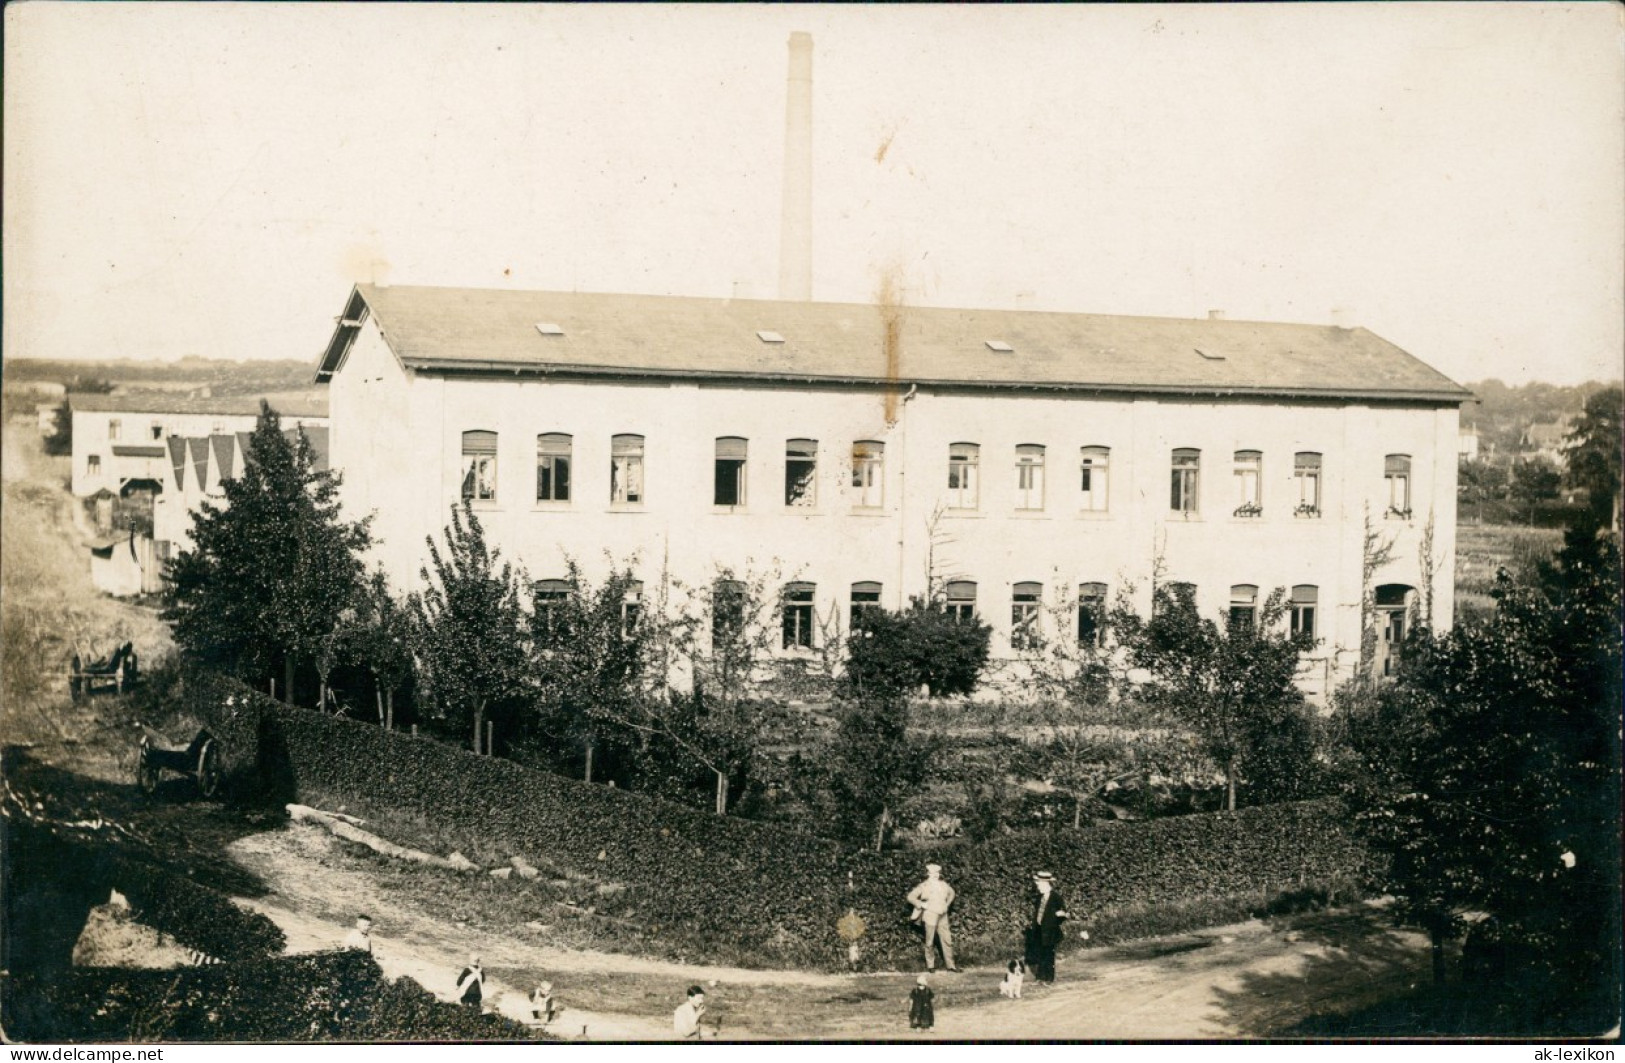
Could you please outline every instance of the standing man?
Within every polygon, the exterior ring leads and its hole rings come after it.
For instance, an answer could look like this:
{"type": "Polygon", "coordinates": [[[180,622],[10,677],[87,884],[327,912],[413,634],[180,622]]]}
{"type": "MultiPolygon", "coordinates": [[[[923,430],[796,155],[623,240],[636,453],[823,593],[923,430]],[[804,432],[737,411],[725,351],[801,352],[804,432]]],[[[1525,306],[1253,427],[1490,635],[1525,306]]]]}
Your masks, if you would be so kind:
{"type": "Polygon", "coordinates": [[[357,916],[354,927],[344,940],[343,947],[348,950],[361,951],[370,955],[373,951],[370,933],[372,922],[370,916],[364,914],[357,916]]]}
{"type": "Polygon", "coordinates": [[[673,1026],[675,1035],[682,1040],[701,1040],[700,1018],[705,1014],[705,993],[699,985],[692,985],[687,991],[687,1000],[673,1012],[673,1026]]]}
{"type": "Polygon", "coordinates": [[[1060,894],[1054,887],[1053,876],[1049,871],[1040,871],[1033,877],[1038,894],[1026,934],[1027,962],[1037,982],[1053,984],[1055,977],[1055,951],[1063,936],[1062,922],[1069,918],[1060,894]]]}
{"type": "Polygon", "coordinates": [[[915,908],[914,918],[923,923],[926,971],[934,971],[936,955],[935,943],[940,940],[944,961],[948,971],[958,972],[953,953],[949,909],[955,898],[955,891],[941,876],[941,866],[934,863],[926,864],[927,878],[921,882],[908,894],[907,899],[915,908]]]}

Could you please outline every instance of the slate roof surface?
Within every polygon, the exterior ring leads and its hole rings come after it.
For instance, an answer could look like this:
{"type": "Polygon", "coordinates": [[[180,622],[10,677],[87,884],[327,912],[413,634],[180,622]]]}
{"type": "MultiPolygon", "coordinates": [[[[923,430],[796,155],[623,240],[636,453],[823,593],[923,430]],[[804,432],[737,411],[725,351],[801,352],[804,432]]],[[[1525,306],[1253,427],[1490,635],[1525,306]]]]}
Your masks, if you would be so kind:
{"type": "MultiPolygon", "coordinates": [[[[424,372],[510,371],[704,378],[980,386],[1210,394],[1267,394],[1404,399],[1453,404],[1471,397],[1469,392],[1403,350],[1363,328],[1200,319],[1196,320],[1030,311],[978,310],[612,294],[363,285],[356,288],[403,366],[424,372]],[[782,334],[784,343],[763,343],[758,331],[782,334]],[[538,324],[558,325],[559,335],[544,335],[538,324]],[[989,349],[989,340],[1010,345],[1009,353],[989,349]]],[[[338,366],[354,328],[341,323],[318,368],[320,381],[338,366]]]]}
{"type": "MultiPolygon", "coordinates": [[[[98,412],[151,414],[212,414],[258,416],[261,396],[222,396],[206,398],[153,391],[116,395],[97,393],[73,393],[68,396],[69,405],[75,410],[98,412]]],[[[328,413],[327,395],[317,388],[311,391],[270,393],[264,396],[282,417],[289,418],[327,417],[328,413]]]]}

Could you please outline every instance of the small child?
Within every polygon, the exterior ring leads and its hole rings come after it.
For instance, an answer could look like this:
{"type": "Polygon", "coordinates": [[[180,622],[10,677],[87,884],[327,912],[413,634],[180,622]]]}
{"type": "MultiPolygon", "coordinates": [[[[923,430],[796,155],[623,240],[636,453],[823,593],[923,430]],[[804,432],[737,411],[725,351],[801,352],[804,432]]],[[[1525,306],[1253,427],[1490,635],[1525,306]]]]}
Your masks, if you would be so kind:
{"type": "Polygon", "coordinates": [[[1007,969],[1000,986],[1000,992],[1002,996],[1012,999],[1021,999],[1026,972],[1025,963],[1020,959],[1013,959],[1007,964],[1007,969]]]}
{"type": "Polygon", "coordinates": [[[933,993],[925,974],[918,976],[917,983],[910,995],[910,1025],[911,1029],[931,1030],[934,1024],[933,993]]]}
{"type": "Polygon", "coordinates": [[[531,1014],[534,1022],[544,1027],[551,1023],[558,1016],[558,1007],[551,982],[544,980],[530,995],[531,1014]]]}

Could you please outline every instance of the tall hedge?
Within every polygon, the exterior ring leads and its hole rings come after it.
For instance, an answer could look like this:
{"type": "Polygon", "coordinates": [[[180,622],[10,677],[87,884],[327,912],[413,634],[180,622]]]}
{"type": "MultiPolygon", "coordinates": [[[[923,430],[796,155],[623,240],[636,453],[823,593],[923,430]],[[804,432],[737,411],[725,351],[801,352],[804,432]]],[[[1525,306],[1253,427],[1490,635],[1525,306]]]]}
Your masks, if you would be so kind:
{"type": "Polygon", "coordinates": [[[941,863],[960,896],[953,913],[957,951],[970,963],[1008,956],[1020,940],[1032,870],[1043,868],[1057,875],[1078,927],[1150,906],[1270,896],[1367,876],[1367,854],[1343,827],[1341,806],[1324,801],[1108,826],[1082,832],[1013,835],[982,844],[908,853],[852,851],[828,840],[527,769],[510,762],[353,721],[327,717],[251,695],[257,712],[260,770],[295,794],[342,794],[354,810],[386,810],[422,817],[457,836],[624,888],[614,914],[639,927],[646,940],[680,948],[690,959],[816,967],[844,965],[847,955],[834,923],[851,906],[870,928],[863,942],[867,964],[884,967],[918,963],[918,939],[910,935],[904,896],[928,859],[941,863]]]}

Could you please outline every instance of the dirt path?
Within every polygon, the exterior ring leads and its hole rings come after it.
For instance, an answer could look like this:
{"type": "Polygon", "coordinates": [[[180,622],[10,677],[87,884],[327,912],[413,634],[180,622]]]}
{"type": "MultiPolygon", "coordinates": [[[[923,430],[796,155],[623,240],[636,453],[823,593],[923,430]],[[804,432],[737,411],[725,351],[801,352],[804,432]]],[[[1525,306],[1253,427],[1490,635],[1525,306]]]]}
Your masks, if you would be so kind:
{"type": "Polygon", "coordinates": [[[525,931],[498,933],[430,918],[384,894],[366,872],[345,865],[343,844],[317,827],[297,825],[239,838],[228,854],[272,890],[267,896],[243,904],[266,914],[285,930],[291,952],[333,948],[344,936],[356,911],[375,915],[375,953],[388,976],[408,975],[444,999],[452,998],[454,977],[472,951],[482,956],[497,1010],[514,1019],[525,1018],[525,996],[537,971],[554,982],[566,1009],[553,1032],[599,1040],[662,1040],[670,1037],[669,1014],[689,982],[709,986],[714,1013],[725,1015],[724,1040],[912,1038],[961,1039],[1204,1039],[1266,1036],[1311,1013],[1346,1010],[1404,988],[1422,974],[1425,951],[1421,938],[1392,931],[1378,912],[1369,909],[1302,917],[1292,929],[1259,921],[1062,957],[1059,984],[1029,987],[1023,1000],[1003,1000],[996,992],[1001,971],[989,967],[936,976],[938,1026],[928,1035],[911,1034],[904,1019],[911,973],[845,975],[693,965],[554,946],[525,931]],[[589,1008],[572,1007],[572,992],[596,1002],[589,1008]]]}

